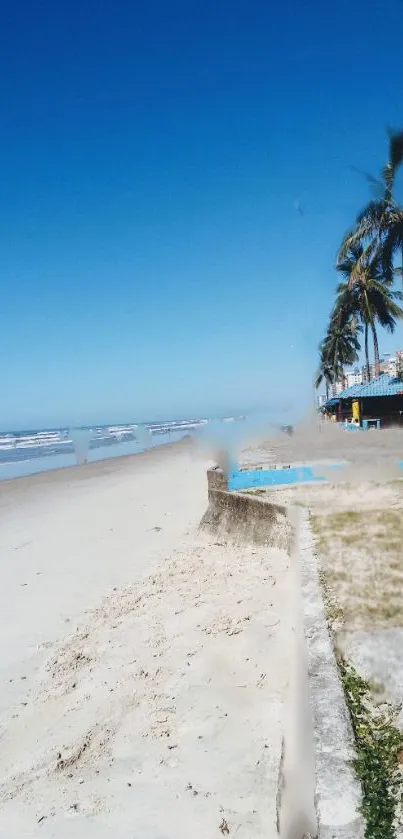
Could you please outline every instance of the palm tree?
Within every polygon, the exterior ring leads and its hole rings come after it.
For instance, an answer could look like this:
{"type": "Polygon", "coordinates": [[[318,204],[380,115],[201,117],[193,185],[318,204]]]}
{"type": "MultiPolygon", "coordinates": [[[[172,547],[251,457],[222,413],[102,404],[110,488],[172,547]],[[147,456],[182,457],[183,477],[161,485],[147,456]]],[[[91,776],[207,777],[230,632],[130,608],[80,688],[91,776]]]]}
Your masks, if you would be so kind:
{"type": "Polygon", "coordinates": [[[403,277],[403,208],[396,201],[393,195],[397,171],[403,162],[403,132],[391,132],[389,136],[389,148],[388,161],[382,172],[382,178],[376,182],[381,192],[380,196],[370,201],[363,211],[358,215],[355,228],[347,233],[340,249],[338,261],[343,262],[352,246],[358,244],[363,246],[362,256],[368,260],[376,256],[381,262],[384,279],[392,283],[394,275],[394,258],[397,252],[401,253],[402,265],[401,273],[403,277]]]}
{"type": "Polygon", "coordinates": [[[351,365],[358,360],[358,354],[360,347],[357,335],[361,328],[353,312],[340,305],[332,311],[325,337],[320,345],[320,362],[315,384],[317,388],[324,378],[326,385],[328,395],[328,386],[343,376],[344,367],[351,365]]]}
{"type": "Polygon", "coordinates": [[[377,323],[391,333],[395,331],[397,319],[403,318],[403,311],[395,300],[402,300],[402,294],[391,287],[391,283],[384,279],[382,259],[381,255],[370,258],[362,245],[353,241],[344,259],[338,263],[337,269],[343,276],[343,281],[338,285],[335,310],[344,310],[357,318],[364,328],[364,343],[367,375],[370,379],[370,369],[368,345],[368,335],[371,330],[373,340],[375,375],[379,375],[379,347],[376,327],[377,323]]]}
{"type": "Polygon", "coordinates": [[[315,389],[318,389],[323,381],[325,382],[326,394],[326,400],[329,400],[329,386],[334,383],[335,379],[334,373],[330,359],[326,355],[325,347],[323,346],[324,342],[320,346],[320,356],[319,367],[316,374],[315,381],[315,389]]]}

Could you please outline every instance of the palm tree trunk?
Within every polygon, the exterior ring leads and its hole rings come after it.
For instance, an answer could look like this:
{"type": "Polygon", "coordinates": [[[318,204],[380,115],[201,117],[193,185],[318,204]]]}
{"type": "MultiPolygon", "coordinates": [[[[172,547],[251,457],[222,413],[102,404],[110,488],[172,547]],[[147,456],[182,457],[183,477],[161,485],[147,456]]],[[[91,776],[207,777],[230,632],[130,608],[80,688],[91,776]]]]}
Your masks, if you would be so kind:
{"type": "Polygon", "coordinates": [[[364,334],[365,338],[365,356],[366,362],[367,376],[367,380],[370,381],[370,364],[369,359],[368,338],[368,325],[369,324],[365,323],[365,330],[364,334]]]}
{"type": "Polygon", "coordinates": [[[326,381],[326,400],[330,399],[329,398],[329,384],[327,380],[326,381]]]}
{"type": "Polygon", "coordinates": [[[379,348],[377,334],[375,324],[372,320],[371,323],[371,328],[373,336],[374,352],[374,358],[375,376],[378,377],[380,372],[379,367],[380,364],[379,359],[379,348]]]}

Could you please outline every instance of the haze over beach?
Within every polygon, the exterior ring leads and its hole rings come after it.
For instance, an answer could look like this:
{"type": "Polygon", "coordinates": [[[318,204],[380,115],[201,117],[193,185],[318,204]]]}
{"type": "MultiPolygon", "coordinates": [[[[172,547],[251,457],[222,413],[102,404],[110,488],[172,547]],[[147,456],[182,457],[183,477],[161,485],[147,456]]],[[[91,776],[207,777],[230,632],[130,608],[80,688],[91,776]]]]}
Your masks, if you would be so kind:
{"type": "Polygon", "coordinates": [[[197,443],[210,447],[219,445],[232,450],[258,431],[280,428],[285,421],[291,421],[288,412],[279,410],[268,413],[257,413],[247,416],[232,416],[217,418],[194,418],[177,420],[89,427],[15,431],[0,432],[0,480],[8,480],[55,469],[71,467],[78,464],[131,455],[190,437],[197,443]]]}
{"type": "Polygon", "coordinates": [[[399,98],[403,4],[400,0],[268,4],[262,0],[177,0],[140,3],[127,0],[22,0],[3,9],[1,31],[0,386],[0,839],[327,839],[398,839],[403,820],[396,803],[402,790],[403,727],[398,712],[403,702],[402,552],[403,278],[403,114],[399,98]]]}

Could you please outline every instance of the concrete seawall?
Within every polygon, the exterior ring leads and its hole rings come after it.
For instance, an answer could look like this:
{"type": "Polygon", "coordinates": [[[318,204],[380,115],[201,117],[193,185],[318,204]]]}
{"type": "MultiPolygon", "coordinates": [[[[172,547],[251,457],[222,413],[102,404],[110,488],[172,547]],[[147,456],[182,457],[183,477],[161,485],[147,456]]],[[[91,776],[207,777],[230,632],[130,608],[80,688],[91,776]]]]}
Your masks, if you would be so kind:
{"type": "Polygon", "coordinates": [[[364,821],[359,812],[362,799],[361,787],[353,769],[352,761],[356,755],[352,728],[337,665],[332,642],[327,625],[316,556],[307,512],[299,510],[297,515],[298,529],[296,534],[300,571],[300,583],[304,632],[307,654],[309,688],[314,737],[316,774],[315,795],[320,839],[363,839],[365,831],[364,821]]]}
{"type": "Polygon", "coordinates": [[[289,716],[284,736],[284,765],[280,766],[281,784],[284,788],[280,809],[280,839],[299,839],[314,835],[312,812],[316,813],[318,837],[322,839],[364,839],[364,824],[359,812],[362,791],[350,763],[355,754],[352,730],[326,621],[316,557],[307,513],[272,502],[255,495],[229,492],[225,475],[221,469],[215,467],[207,472],[209,506],[200,524],[224,539],[239,542],[254,542],[284,549],[288,552],[295,581],[295,602],[286,605],[293,610],[295,645],[291,658],[289,716]],[[305,789],[305,803],[300,793],[305,789]]]}
{"type": "Polygon", "coordinates": [[[200,523],[200,528],[209,530],[238,542],[247,541],[282,548],[288,551],[290,546],[291,529],[286,508],[281,505],[276,505],[256,497],[240,494],[231,493],[225,490],[217,489],[209,489],[209,506],[200,523]]]}
{"type": "Polygon", "coordinates": [[[210,490],[228,490],[227,478],[223,471],[218,465],[207,470],[207,478],[208,494],[210,495],[210,490]]]}

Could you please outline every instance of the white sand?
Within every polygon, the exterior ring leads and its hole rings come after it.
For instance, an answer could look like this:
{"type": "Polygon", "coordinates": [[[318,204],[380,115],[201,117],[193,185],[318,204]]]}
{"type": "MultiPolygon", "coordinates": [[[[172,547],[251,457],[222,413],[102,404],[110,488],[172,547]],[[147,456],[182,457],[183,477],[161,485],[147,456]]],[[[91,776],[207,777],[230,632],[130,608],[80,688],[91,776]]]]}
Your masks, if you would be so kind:
{"type": "Polygon", "coordinates": [[[203,839],[228,835],[243,839],[274,839],[277,773],[283,727],[283,708],[289,670],[288,557],[279,551],[253,547],[234,548],[195,533],[207,503],[205,464],[174,448],[169,452],[71,472],[9,483],[0,488],[2,585],[0,597],[1,645],[0,837],[31,837],[148,839],[203,839]]]}

